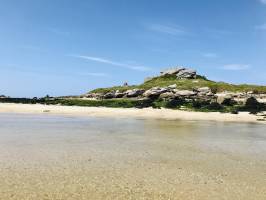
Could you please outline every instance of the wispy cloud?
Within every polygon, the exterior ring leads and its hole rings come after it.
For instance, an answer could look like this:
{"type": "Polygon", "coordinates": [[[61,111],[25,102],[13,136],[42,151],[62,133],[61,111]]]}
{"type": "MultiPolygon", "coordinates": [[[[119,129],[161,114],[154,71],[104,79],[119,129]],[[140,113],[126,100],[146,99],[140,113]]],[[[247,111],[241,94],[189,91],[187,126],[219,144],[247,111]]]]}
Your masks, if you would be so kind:
{"type": "Polygon", "coordinates": [[[150,67],[139,65],[133,65],[125,63],[118,62],[103,58],[99,57],[86,56],[82,55],[72,55],[70,56],[86,60],[91,61],[107,64],[119,67],[121,67],[133,70],[140,71],[150,71],[151,69],[150,67]]]}
{"type": "MultiPolygon", "coordinates": [[[[266,23],[261,25],[255,26],[256,31],[257,30],[266,30],[266,23]]],[[[265,1],[266,3],[266,0],[265,1]]]]}
{"type": "Polygon", "coordinates": [[[213,53],[206,53],[202,54],[203,57],[210,58],[216,58],[219,56],[217,54],[213,53]]]}
{"type": "Polygon", "coordinates": [[[173,25],[154,24],[152,24],[148,26],[148,29],[152,31],[158,32],[171,35],[175,36],[179,35],[183,35],[187,33],[184,28],[179,26],[173,25]]]}
{"type": "Polygon", "coordinates": [[[266,5],[266,0],[259,0],[261,3],[266,5]]]}
{"type": "Polygon", "coordinates": [[[246,70],[250,68],[250,65],[246,64],[227,64],[229,65],[224,65],[222,68],[222,69],[227,70],[235,71],[246,70]]]}

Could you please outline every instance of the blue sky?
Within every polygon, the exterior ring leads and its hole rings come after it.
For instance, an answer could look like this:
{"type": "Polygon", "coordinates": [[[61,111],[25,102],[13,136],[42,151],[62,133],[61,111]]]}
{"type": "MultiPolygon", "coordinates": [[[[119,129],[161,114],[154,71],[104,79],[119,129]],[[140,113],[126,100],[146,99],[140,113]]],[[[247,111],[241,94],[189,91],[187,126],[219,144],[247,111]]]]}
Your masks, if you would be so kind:
{"type": "Polygon", "coordinates": [[[266,0],[163,0],[32,0],[0,0],[0,94],[19,97],[28,96],[43,96],[47,94],[54,96],[76,94],[82,94],[93,88],[120,85],[126,81],[132,84],[141,83],[145,77],[154,75],[159,73],[160,69],[178,65],[186,66],[197,69],[200,74],[205,74],[209,79],[238,83],[266,84],[266,0]]]}

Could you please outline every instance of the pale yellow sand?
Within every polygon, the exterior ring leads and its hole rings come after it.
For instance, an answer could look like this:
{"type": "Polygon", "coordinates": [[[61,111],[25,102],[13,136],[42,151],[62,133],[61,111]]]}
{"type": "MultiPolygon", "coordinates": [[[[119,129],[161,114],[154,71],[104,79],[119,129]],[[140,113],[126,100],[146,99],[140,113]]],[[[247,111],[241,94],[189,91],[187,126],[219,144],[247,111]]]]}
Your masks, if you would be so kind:
{"type": "Polygon", "coordinates": [[[42,105],[38,104],[36,105],[22,104],[0,103],[0,113],[14,113],[37,114],[43,113],[46,114],[55,114],[64,115],[81,116],[104,117],[114,117],[118,118],[120,117],[124,118],[126,117],[147,118],[160,119],[183,120],[205,120],[214,121],[237,122],[254,122],[265,123],[257,120],[262,119],[264,118],[253,115],[246,112],[242,112],[238,115],[233,114],[214,112],[207,112],[209,113],[201,112],[193,112],[177,110],[163,109],[157,109],[147,108],[143,109],[129,108],[116,108],[94,107],[85,107],[71,106],[49,105],[42,105]]]}

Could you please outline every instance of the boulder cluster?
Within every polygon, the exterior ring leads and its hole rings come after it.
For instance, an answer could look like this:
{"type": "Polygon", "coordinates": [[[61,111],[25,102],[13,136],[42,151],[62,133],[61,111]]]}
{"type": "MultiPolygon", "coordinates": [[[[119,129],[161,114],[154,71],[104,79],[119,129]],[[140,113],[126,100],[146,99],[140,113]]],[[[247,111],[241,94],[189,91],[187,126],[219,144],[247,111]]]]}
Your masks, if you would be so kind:
{"type": "Polygon", "coordinates": [[[170,85],[167,87],[154,87],[150,89],[146,90],[142,89],[132,89],[121,92],[118,90],[109,92],[104,94],[98,93],[89,93],[85,95],[86,98],[103,99],[125,98],[136,98],[140,99],[147,98],[153,99],[160,98],[166,99],[177,98],[177,97],[190,99],[199,98],[211,99],[214,95],[211,91],[211,89],[206,87],[192,90],[181,90],[177,89],[177,85],[175,83],[174,85],[170,85]]]}
{"type": "MultiPolygon", "coordinates": [[[[217,93],[208,87],[202,87],[194,88],[190,90],[186,90],[178,89],[177,85],[175,84],[164,87],[153,87],[147,90],[139,88],[131,89],[124,91],[117,90],[104,93],[89,93],[83,96],[84,98],[97,99],[110,99],[127,98],[144,99],[148,99],[153,100],[160,99],[168,101],[175,100],[181,100],[187,102],[195,102],[216,103],[222,105],[226,105],[245,104],[250,98],[254,99],[260,103],[266,103],[266,94],[257,94],[253,92],[227,92],[217,93]]],[[[197,79],[197,73],[195,70],[183,67],[175,67],[162,71],[159,76],[175,75],[179,79],[197,79]]],[[[151,79],[146,79],[147,81],[151,79]]]]}
{"type": "Polygon", "coordinates": [[[172,68],[165,70],[161,72],[160,71],[161,75],[161,76],[170,75],[176,75],[177,79],[195,79],[197,77],[197,73],[196,70],[191,69],[183,67],[175,67],[173,68],[172,68]]]}
{"type": "Polygon", "coordinates": [[[196,88],[192,90],[185,90],[177,89],[177,85],[174,84],[167,87],[154,87],[150,89],[146,90],[142,89],[132,89],[122,92],[118,90],[109,92],[105,94],[99,93],[89,93],[84,96],[85,98],[98,99],[111,99],[124,98],[147,99],[161,99],[166,100],[181,99],[187,102],[197,101],[206,102],[215,102],[219,104],[224,105],[244,104],[249,98],[253,98],[257,99],[257,101],[262,103],[266,103],[266,94],[255,94],[251,92],[235,93],[231,92],[215,93],[208,87],[196,88]]]}

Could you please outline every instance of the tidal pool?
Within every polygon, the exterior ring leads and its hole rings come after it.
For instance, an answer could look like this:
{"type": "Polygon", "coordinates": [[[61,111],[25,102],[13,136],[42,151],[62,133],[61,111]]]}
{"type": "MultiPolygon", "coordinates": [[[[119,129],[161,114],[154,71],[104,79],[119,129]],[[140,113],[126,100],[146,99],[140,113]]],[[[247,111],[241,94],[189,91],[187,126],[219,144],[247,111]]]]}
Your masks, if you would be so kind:
{"type": "Polygon", "coordinates": [[[51,200],[86,199],[178,199],[186,200],[199,199],[218,200],[223,199],[246,200],[244,199],[260,200],[266,200],[266,126],[261,124],[206,122],[128,119],[95,118],[39,115],[0,114],[0,199],[7,200],[35,200],[47,199],[51,200]]]}

